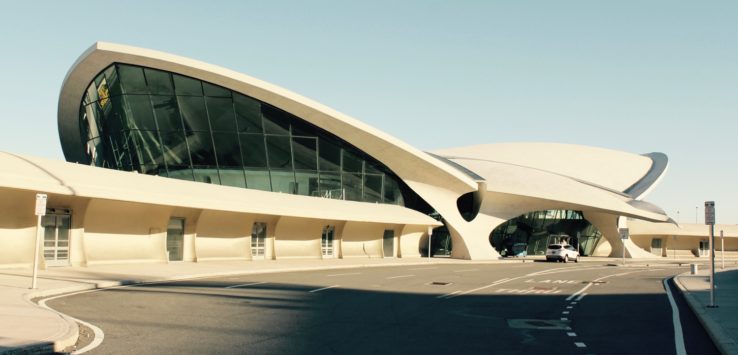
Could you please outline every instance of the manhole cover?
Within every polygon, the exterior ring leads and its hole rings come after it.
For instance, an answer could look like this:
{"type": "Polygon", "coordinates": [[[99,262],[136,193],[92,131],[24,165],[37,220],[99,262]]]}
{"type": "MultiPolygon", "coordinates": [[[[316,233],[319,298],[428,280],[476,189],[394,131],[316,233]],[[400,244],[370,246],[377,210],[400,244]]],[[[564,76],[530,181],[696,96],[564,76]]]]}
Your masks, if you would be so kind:
{"type": "Polygon", "coordinates": [[[446,286],[451,284],[451,282],[441,282],[436,281],[429,283],[429,285],[440,286],[446,286]]]}
{"type": "Polygon", "coordinates": [[[569,321],[554,320],[532,319],[508,319],[508,325],[510,328],[523,329],[553,330],[565,330],[569,328],[569,321]]]}

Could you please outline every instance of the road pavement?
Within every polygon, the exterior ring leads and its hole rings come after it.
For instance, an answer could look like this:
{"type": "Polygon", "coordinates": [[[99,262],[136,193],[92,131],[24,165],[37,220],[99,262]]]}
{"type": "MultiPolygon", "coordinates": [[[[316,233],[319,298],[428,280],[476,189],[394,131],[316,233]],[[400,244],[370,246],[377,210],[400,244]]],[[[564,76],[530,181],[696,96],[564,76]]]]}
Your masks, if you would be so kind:
{"type": "MultiPolygon", "coordinates": [[[[255,354],[396,353],[531,353],[580,354],[677,353],[672,309],[662,279],[688,270],[674,265],[619,267],[593,263],[539,263],[512,264],[464,264],[410,265],[376,268],[313,271],[219,277],[108,289],[58,298],[46,303],[52,308],[88,322],[102,331],[104,339],[92,353],[251,353],[255,354]]],[[[678,293],[674,294],[684,332],[684,347],[689,353],[714,354],[718,352],[678,293]]]]}

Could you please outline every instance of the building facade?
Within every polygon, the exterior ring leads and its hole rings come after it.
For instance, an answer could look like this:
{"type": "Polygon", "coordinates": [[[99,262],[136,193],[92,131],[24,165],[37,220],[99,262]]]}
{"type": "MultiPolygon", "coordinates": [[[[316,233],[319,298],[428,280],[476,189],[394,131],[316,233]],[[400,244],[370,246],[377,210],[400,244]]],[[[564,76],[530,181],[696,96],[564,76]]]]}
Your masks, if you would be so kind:
{"type": "Polygon", "coordinates": [[[0,249],[0,266],[22,266],[31,263],[36,221],[31,207],[36,193],[49,194],[49,211],[43,219],[44,237],[43,257],[47,265],[92,265],[102,263],[318,258],[447,256],[464,259],[493,259],[509,253],[509,244],[524,244],[530,254],[538,254],[552,235],[573,237],[584,255],[625,253],[630,257],[654,256],[639,243],[619,240],[617,230],[631,219],[664,224],[670,220],[661,209],[642,200],[663,176],[668,165],[665,154],[655,153],[640,155],[575,145],[534,143],[485,145],[424,152],[344,114],[279,87],[227,69],[157,51],[106,43],[96,43],[74,63],[63,82],[58,109],[59,132],[67,163],[5,153],[0,156],[0,192],[3,196],[0,244],[13,247],[0,249]]]}

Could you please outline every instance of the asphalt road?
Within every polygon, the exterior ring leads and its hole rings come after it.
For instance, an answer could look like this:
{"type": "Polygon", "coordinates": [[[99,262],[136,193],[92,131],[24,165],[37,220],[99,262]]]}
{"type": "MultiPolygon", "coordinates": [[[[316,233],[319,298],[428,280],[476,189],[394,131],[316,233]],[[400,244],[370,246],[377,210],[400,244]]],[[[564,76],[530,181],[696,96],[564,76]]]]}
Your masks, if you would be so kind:
{"type": "MultiPolygon", "coordinates": [[[[672,312],[662,279],[686,270],[668,265],[645,267],[618,267],[587,263],[520,263],[384,267],[285,273],[202,279],[104,290],[60,298],[47,303],[53,308],[99,327],[104,333],[104,341],[90,353],[142,353],[357,354],[491,354],[549,353],[561,354],[674,354],[676,349],[672,312]]],[[[674,291],[680,310],[687,352],[691,354],[714,354],[718,352],[678,293],[674,291]]]]}

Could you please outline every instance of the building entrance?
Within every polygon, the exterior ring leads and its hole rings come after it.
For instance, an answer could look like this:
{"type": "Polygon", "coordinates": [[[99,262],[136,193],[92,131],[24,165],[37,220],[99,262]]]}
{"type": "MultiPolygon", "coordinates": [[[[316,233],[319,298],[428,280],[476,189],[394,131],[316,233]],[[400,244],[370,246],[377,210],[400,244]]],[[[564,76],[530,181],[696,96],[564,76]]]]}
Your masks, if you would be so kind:
{"type": "Polygon", "coordinates": [[[42,226],[44,229],[44,235],[43,254],[47,266],[69,266],[69,240],[71,221],[71,214],[69,210],[53,209],[48,209],[46,215],[42,217],[42,226]]]}
{"type": "Polygon", "coordinates": [[[252,231],[251,245],[252,257],[254,259],[264,259],[265,253],[265,243],[267,231],[266,223],[260,222],[256,222],[253,224],[252,231]]]}
{"type": "Polygon", "coordinates": [[[325,226],[323,230],[321,241],[321,246],[322,254],[323,258],[332,258],[334,255],[334,248],[333,248],[335,228],[334,226],[325,226]]]}
{"type": "Polygon", "coordinates": [[[183,261],[184,231],[184,219],[180,218],[171,218],[168,225],[167,232],[167,245],[168,261],[183,261]]]}
{"type": "Polygon", "coordinates": [[[662,239],[658,238],[654,238],[651,242],[651,253],[652,253],[658,256],[663,256],[662,253],[663,252],[662,245],[662,239]]]}
{"type": "Polygon", "coordinates": [[[383,254],[385,258],[392,257],[394,257],[394,230],[386,230],[384,231],[383,240],[383,254]]]}

